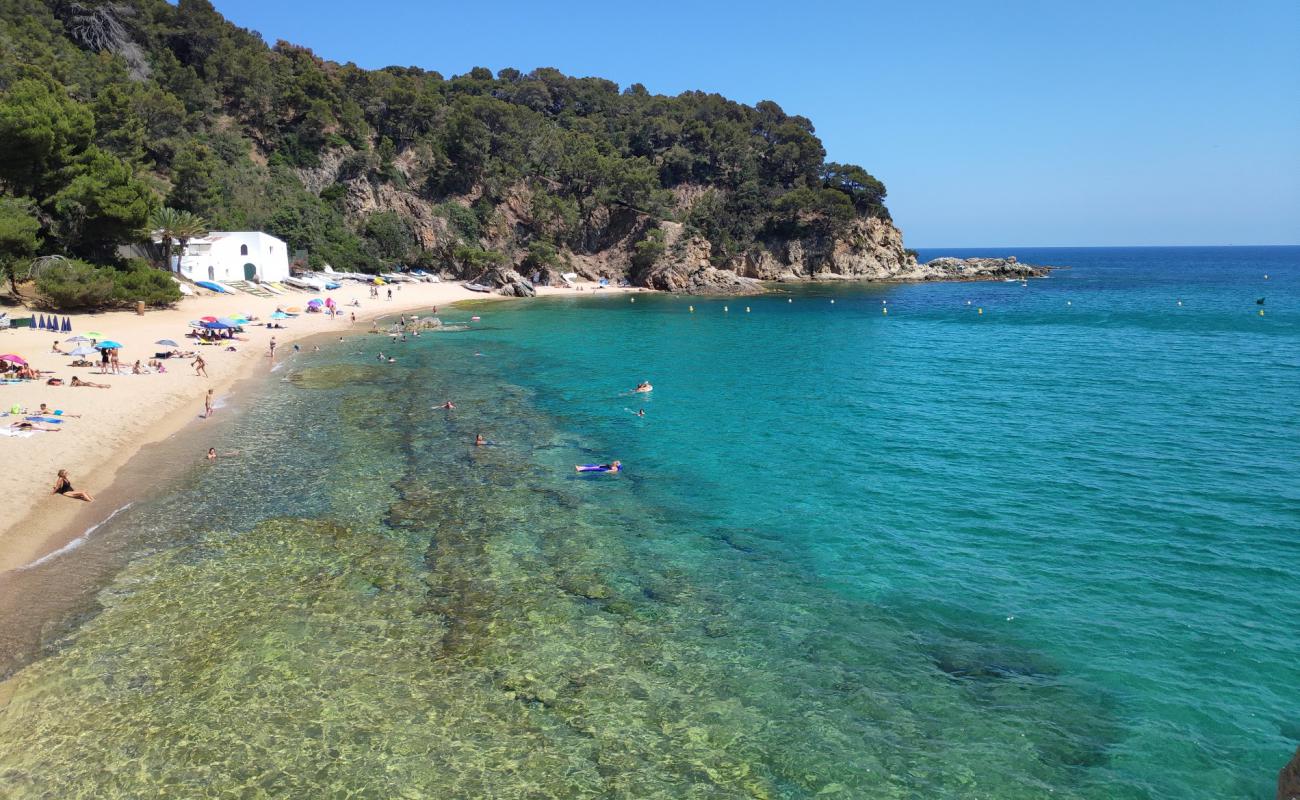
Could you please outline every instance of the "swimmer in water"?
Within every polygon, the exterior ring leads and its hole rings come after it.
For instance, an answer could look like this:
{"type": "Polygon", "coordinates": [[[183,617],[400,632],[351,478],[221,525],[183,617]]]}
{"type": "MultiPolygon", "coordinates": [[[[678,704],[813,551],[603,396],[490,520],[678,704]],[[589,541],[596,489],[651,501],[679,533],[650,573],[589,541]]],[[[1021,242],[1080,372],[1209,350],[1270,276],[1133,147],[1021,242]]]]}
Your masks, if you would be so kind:
{"type": "Polygon", "coordinates": [[[480,434],[476,434],[474,445],[479,447],[486,446],[487,442],[481,433],[480,434]]]}
{"type": "Polygon", "coordinates": [[[455,406],[450,400],[445,402],[445,403],[438,407],[439,408],[447,410],[455,410],[455,406]]]}
{"type": "Polygon", "coordinates": [[[644,393],[651,392],[653,389],[652,385],[647,381],[643,381],[637,385],[637,387],[632,391],[635,393],[644,393]]]}
{"type": "Polygon", "coordinates": [[[646,414],[644,409],[640,409],[636,412],[636,416],[641,417],[645,417],[646,414]]]}

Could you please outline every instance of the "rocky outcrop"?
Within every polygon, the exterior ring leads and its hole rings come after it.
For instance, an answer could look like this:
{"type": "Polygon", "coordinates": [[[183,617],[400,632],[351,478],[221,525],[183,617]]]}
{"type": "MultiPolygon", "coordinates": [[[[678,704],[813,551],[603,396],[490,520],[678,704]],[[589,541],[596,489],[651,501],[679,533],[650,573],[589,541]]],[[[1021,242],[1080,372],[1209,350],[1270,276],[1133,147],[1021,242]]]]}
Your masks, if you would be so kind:
{"type": "Polygon", "coordinates": [[[1298,748],[1296,754],[1291,760],[1281,771],[1278,779],[1277,800],[1300,800],[1300,748],[1298,748]]]}
{"type": "Polygon", "coordinates": [[[965,258],[941,257],[899,273],[895,280],[916,282],[925,281],[970,281],[1008,279],[1024,279],[1046,276],[1054,267],[1032,265],[1021,263],[1014,256],[1003,258],[965,258]]]}
{"type": "Polygon", "coordinates": [[[504,296],[523,297],[531,297],[537,295],[534,285],[513,269],[498,267],[490,270],[473,281],[477,283],[495,287],[498,293],[504,296]]]}
{"type": "MultiPolygon", "coordinates": [[[[813,233],[798,238],[769,240],[729,259],[720,258],[708,240],[688,232],[681,222],[661,220],[628,206],[602,205],[588,210],[583,219],[581,241],[568,241],[569,247],[559,249],[559,262],[535,271],[543,281],[558,282],[558,273],[572,271],[586,279],[624,280],[661,291],[698,294],[751,294],[763,291],[762,282],[851,280],[912,282],[989,280],[1043,276],[1048,269],[1018,263],[1015,258],[938,259],[922,264],[904,246],[902,232],[887,219],[862,216],[834,235],[813,233]],[[663,244],[653,257],[637,246],[653,235],[663,244]]],[[[357,165],[366,153],[343,149],[324,153],[316,166],[297,170],[304,186],[315,193],[335,184],[344,186],[343,206],[348,219],[359,222],[375,212],[392,211],[407,220],[421,250],[447,254],[459,241],[439,205],[392,183],[371,181],[357,165]]],[[[552,231],[534,217],[532,193],[524,182],[505,191],[490,221],[484,224],[477,245],[510,256],[513,262],[473,281],[490,284],[509,296],[531,296],[534,287],[518,272],[530,242],[542,236],[562,240],[562,231],[552,231]]],[[[717,190],[686,183],[673,189],[673,205],[680,220],[697,201],[717,190]]],[[[412,150],[399,153],[392,166],[407,176],[421,169],[412,150]]],[[[482,187],[474,187],[467,193],[445,201],[469,206],[481,195],[482,187]]],[[[446,255],[443,273],[449,277],[466,278],[446,255]]]]}

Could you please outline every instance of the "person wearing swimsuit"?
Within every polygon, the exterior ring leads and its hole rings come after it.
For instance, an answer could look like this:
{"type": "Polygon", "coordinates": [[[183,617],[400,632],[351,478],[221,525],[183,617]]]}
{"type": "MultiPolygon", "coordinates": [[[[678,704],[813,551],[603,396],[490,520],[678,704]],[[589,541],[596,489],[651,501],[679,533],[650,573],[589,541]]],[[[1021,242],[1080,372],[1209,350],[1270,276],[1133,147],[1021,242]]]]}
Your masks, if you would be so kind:
{"type": "Polygon", "coordinates": [[[88,502],[93,502],[93,497],[83,491],[79,491],[74,489],[69,479],[65,468],[58,471],[53,493],[60,494],[66,497],[81,500],[88,502]]]}

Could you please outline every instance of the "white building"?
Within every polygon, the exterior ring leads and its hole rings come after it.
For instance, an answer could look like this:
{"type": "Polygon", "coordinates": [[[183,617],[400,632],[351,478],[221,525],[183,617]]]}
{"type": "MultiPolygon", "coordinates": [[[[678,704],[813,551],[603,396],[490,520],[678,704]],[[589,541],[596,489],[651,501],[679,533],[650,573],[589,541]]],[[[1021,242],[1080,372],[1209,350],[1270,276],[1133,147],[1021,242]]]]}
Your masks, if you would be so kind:
{"type": "Polygon", "coordinates": [[[289,251],[284,241],[262,232],[211,232],[205,237],[190,240],[177,260],[178,271],[191,280],[234,281],[279,281],[289,277],[289,251]]]}

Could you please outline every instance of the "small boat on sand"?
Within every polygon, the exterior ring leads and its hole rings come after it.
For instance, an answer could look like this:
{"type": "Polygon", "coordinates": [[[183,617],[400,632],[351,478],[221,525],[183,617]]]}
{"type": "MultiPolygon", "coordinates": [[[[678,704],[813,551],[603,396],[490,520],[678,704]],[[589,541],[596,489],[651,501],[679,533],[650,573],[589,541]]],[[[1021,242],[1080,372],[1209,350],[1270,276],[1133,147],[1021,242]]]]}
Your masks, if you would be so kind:
{"type": "Polygon", "coordinates": [[[462,284],[463,287],[471,291],[483,293],[489,293],[493,290],[490,286],[474,283],[467,282],[462,284]]]}

